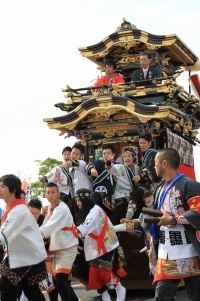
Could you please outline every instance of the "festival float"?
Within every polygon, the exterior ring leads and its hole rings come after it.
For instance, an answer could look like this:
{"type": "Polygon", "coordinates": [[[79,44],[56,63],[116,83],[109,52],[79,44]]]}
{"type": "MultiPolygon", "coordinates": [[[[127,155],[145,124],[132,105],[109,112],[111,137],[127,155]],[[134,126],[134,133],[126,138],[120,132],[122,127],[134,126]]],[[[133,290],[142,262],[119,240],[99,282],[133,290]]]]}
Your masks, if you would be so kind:
{"type": "MultiPolygon", "coordinates": [[[[59,109],[67,113],[63,116],[43,119],[48,126],[66,137],[74,136],[85,145],[85,162],[100,158],[102,145],[113,143],[118,157],[121,148],[126,145],[132,145],[138,149],[138,138],[140,134],[151,133],[154,143],[154,148],[159,149],[166,147],[172,147],[179,151],[181,159],[180,171],[195,179],[194,169],[193,146],[200,145],[197,135],[200,124],[200,84],[198,78],[191,77],[192,82],[196,88],[194,95],[190,92],[185,91],[184,87],[179,85],[178,80],[181,73],[187,70],[190,76],[191,71],[200,69],[198,58],[176,34],[158,35],[152,34],[139,29],[134,25],[123,19],[123,23],[112,33],[95,45],[79,48],[80,54],[94,63],[104,73],[105,59],[111,58],[117,63],[117,71],[125,78],[125,83],[108,86],[102,86],[95,90],[90,87],[72,87],[68,84],[62,90],[66,99],[62,102],[54,104],[59,109]],[[147,85],[144,79],[140,86],[132,87],[131,82],[132,72],[140,68],[139,59],[141,52],[148,52],[151,58],[151,66],[157,68],[160,72],[157,85],[147,85]]],[[[152,288],[151,284],[152,280],[149,276],[148,261],[146,254],[138,253],[144,246],[144,239],[130,238],[130,234],[124,233],[121,238],[125,254],[127,275],[123,280],[127,289],[137,289],[152,288]]]]}

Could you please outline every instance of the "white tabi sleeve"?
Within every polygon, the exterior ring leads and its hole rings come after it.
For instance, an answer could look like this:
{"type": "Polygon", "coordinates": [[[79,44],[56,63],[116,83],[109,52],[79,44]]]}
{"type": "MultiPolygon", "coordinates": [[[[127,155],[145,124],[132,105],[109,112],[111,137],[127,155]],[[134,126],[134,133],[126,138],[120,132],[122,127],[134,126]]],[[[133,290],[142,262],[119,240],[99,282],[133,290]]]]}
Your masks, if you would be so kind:
{"type": "Polygon", "coordinates": [[[61,170],[60,172],[60,170],[59,166],[57,166],[54,168],[49,172],[45,175],[49,184],[49,182],[54,182],[56,178],[59,178],[61,170]]]}
{"type": "Polygon", "coordinates": [[[5,244],[5,237],[7,241],[9,239],[14,239],[20,232],[29,227],[29,218],[34,218],[32,217],[34,216],[25,214],[28,209],[25,205],[18,205],[9,212],[6,220],[2,225],[0,229],[0,244],[5,244]]]}
{"type": "Polygon", "coordinates": [[[122,175],[122,169],[121,164],[113,164],[113,162],[110,169],[106,169],[108,173],[112,174],[114,176],[118,177],[122,175]]]}
{"type": "Polygon", "coordinates": [[[71,214],[68,207],[66,205],[66,210],[63,210],[63,207],[59,207],[59,206],[55,208],[53,213],[52,215],[47,221],[45,220],[42,226],[39,228],[41,233],[43,234],[45,238],[48,238],[53,234],[59,231],[63,228],[67,226],[73,226],[67,224],[68,218],[70,215],[71,214]]]}
{"type": "Polygon", "coordinates": [[[98,222],[98,216],[96,212],[97,212],[97,211],[93,213],[89,213],[86,218],[84,222],[80,225],[77,228],[81,234],[83,236],[81,237],[85,237],[88,234],[92,233],[94,229],[95,229],[99,226],[97,226],[98,222]]]}

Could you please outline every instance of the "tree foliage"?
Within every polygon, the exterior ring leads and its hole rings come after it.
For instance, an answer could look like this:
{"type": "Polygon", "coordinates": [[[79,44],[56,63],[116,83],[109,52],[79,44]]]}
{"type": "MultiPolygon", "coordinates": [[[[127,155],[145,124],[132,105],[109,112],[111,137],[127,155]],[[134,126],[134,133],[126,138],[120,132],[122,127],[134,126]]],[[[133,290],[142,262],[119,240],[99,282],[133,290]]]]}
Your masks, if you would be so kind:
{"type": "MultiPolygon", "coordinates": [[[[58,165],[62,164],[62,161],[57,160],[53,158],[49,158],[49,157],[43,161],[39,160],[35,160],[37,163],[39,167],[38,178],[40,179],[58,165]]],[[[44,197],[45,189],[45,184],[41,183],[38,179],[38,181],[31,183],[31,194],[30,198],[44,197]]]]}

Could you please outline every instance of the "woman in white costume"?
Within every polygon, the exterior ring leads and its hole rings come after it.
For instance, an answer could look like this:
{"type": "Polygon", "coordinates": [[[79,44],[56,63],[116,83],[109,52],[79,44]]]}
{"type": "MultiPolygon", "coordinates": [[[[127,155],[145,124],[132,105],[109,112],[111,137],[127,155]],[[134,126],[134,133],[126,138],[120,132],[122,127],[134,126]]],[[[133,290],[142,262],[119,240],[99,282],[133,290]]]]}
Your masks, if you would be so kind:
{"type": "Polygon", "coordinates": [[[110,296],[108,292],[108,288],[115,277],[116,283],[117,301],[124,301],[125,299],[126,290],[115,276],[113,273],[113,265],[114,253],[119,244],[115,230],[111,222],[105,212],[99,206],[95,204],[91,198],[91,192],[87,189],[79,189],[76,193],[76,202],[79,209],[79,216],[76,220],[80,222],[77,228],[81,235],[81,238],[84,238],[84,252],[85,258],[88,263],[88,275],[85,275],[88,289],[96,289],[102,296],[102,301],[111,301],[110,296]]]}

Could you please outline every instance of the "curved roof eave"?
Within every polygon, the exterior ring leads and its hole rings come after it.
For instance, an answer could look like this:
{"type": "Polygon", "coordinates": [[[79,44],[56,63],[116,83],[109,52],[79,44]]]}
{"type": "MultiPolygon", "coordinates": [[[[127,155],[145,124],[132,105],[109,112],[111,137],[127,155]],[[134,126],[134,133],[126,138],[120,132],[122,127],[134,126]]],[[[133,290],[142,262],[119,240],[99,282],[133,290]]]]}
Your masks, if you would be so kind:
{"type": "Polygon", "coordinates": [[[83,47],[79,47],[78,49],[84,57],[89,59],[98,65],[102,67],[102,63],[97,59],[102,58],[111,53],[112,54],[113,50],[118,47],[124,48],[128,48],[134,45],[134,41],[135,43],[141,42],[148,45],[149,48],[154,47],[155,49],[162,48],[168,49],[175,58],[186,66],[189,65],[193,65],[198,60],[198,56],[193,53],[190,49],[176,34],[160,35],[155,35],[139,29],[129,29],[125,30],[120,30],[113,33],[108,36],[98,43],[90,46],[83,47]]]}
{"type": "Polygon", "coordinates": [[[91,114],[97,114],[97,115],[101,112],[105,112],[111,115],[121,111],[125,111],[131,115],[129,116],[135,117],[142,123],[147,122],[152,119],[161,120],[167,122],[179,122],[181,112],[169,106],[147,106],[125,97],[117,96],[111,97],[104,97],[91,99],[82,103],[75,109],[69,113],[63,116],[51,118],[47,118],[42,121],[47,123],[50,129],[54,129],[59,130],[61,135],[66,133],[66,132],[74,130],[78,125],[82,123],[85,118],[91,114]]]}

